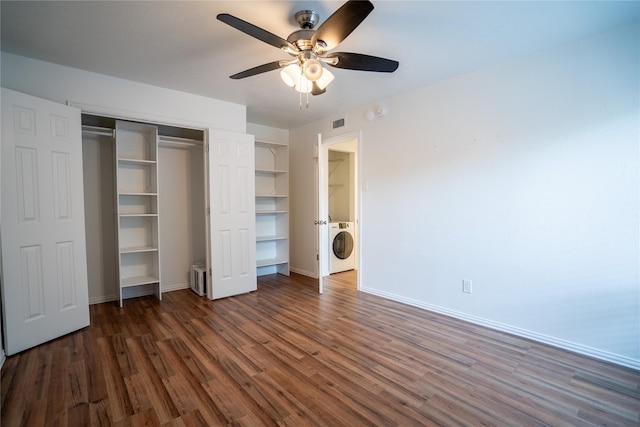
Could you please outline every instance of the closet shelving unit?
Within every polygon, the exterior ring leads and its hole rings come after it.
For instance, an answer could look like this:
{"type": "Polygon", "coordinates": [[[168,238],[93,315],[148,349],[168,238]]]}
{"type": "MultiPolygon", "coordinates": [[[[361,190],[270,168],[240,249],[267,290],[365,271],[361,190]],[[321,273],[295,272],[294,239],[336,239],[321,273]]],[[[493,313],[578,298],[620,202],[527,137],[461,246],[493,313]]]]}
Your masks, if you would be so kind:
{"type": "Polygon", "coordinates": [[[288,144],[256,140],[255,145],[255,181],[256,203],[256,263],[258,275],[277,273],[289,276],[289,201],[288,144]]]}
{"type": "Polygon", "coordinates": [[[333,183],[332,176],[333,178],[334,173],[344,160],[345,159],[328,159],[329,168],[328,179],[329,183],[328,185],[329,191],[328,198],[331,198],[334,192],[340,188],[344,187],[344,184],[339,184],[333,183]]]}
{"type": "Polygon", "coordinates": [[[119,289],[119,303],[122,308],[124,289],[151,285],[157,298],[161,300],[160,257],[159,237],[158,180],[157,154],[158,150],[158,130],[156,126],[122,121],[116,121],[115,159],[117,234],[119,289]]]}

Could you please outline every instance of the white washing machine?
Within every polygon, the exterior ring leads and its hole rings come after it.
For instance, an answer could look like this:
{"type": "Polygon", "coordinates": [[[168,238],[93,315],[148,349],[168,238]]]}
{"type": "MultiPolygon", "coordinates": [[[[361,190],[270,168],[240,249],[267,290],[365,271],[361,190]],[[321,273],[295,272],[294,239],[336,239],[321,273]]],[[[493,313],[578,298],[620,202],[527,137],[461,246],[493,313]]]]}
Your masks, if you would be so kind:
{"type": "Polygon", "coordinates": [[[341,272],[354,269],[355,267],[355,261],[354,252],[355,248],[354,231],[354,222],[338,222],[336,223],[330,223],[330,240],[329,245],[330,257],[329,268],[331,273],[341,272]]]}

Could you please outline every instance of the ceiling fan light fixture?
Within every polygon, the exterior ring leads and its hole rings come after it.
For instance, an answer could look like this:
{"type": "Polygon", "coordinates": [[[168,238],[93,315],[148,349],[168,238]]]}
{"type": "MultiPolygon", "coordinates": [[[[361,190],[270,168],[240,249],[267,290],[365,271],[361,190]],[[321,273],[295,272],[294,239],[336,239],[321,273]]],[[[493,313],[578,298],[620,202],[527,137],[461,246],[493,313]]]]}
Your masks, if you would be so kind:
{"type": "Polygon", "coordinates": [[[298,64],[292,64],[287,66],[282,69],[280,74],[283,81],[287,86],[295,88],[296,91],[303,93],[310,93],[313,87],[313,83],[304,76],[302,69],[298,64]]]}
{"type": "Polygon", "coordinates": [[[296,91],[303,93],[309,93],[312,91],[313,87],[313,82],[309,80],[302,74],[300,74],[295,86],[294,85],[296,91]]]}
{"type": "MultiPolygon", "coordinates": [[[[288,86],[295,88],[296,91],[303,93],[311,93],[313,89],[313,81],[308,79],[304,74],[300,65],[296,64],[292,64],[283,68],[280,73],[282,81],[288,86]]],[[[324,70],[320,78],[315,82],[320,88],[323,91],[333,79],[335,77],[328,70],[324,70]]]]}
{"type": "Polygon", "coordinates": [[[334,76],[328,69],[324,69],[321,76],[316,82],[317,86],[322,90],[326,89],[327,86],[333,81],[334,77],[334,76]]]}
{"type": "Polygon", "coordinates": [[[312,58],[308,60],[304,63],[304,74],[307,79],[311,81],[316,81],[320,79],[323,73],[323,68],[321,64],[318,60],[312,58]]]}
{"type": "Polygon", "coordinates": [[[294,87],[299,79],[300,75],[300,67],[296,64],[290,64],[282,69],[280,73],[281,78],[286,85],[290,87],[294,87]]]}

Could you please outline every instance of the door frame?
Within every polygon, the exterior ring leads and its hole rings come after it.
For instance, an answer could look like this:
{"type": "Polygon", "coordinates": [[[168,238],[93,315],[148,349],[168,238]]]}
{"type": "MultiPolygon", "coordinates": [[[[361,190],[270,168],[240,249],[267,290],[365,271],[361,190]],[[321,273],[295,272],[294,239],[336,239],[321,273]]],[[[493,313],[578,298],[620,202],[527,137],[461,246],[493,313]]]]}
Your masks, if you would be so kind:
{"type": "Polygon", "coordinates": [[[322,191],[328,184],[328,175],[321,173],[321,169],[324,165],[324,170],[328,170],[328,151],[331,146],[349,141],[356,140],[355,163],[356,170],[354,187],[356,210],[355,226],[356,232],[356,263],[357,277],[356,286],[357,290],[361,290],[362,264],[362,246],[361,242],[362,220],[362,146],[363,137],[361,130],[324,138],[320,132],[318,136],[316,159],[316,179],[315,198],[317,219],[316,248],[317,259],[316,266],[316,272],[318,279],[318,292],[323,294],[323,271],[322,266],[328,266],[329,257],[328,246],[328,197],[321,201],[321,195],[327,193],[322,191]],[[321,223],[327,220],[326,227],[321,223]],[[326,165],[319,164],[322,159],[326,165]],[[327,245],[322,244],[323,238],[327,245]]]}

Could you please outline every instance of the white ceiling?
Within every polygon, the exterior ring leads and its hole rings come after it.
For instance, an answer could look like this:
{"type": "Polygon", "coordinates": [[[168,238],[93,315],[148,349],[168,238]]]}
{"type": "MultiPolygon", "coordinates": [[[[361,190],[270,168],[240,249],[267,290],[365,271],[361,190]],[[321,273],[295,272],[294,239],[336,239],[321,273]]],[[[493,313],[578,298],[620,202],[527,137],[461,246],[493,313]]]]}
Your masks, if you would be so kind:
{"type": "Polygon", "coordinates": [[[397,1],[373,0],[375,9],[355,31],[333,51],[358,52],[400,61],[399,69],[393,74],[332,69],[335,79],[325,94],[310,98],[309,108],[300,110],[298,94],[283,84],[277,70],[240,80],[231,80],[227,76],[252,67],[280,59],[289,59],[288,55],[218,21],[215,15],[227,12],[284,38],[297,29],[293,16],[297,10],[312,9],[320,13],[320,24],[344,2],[330,1],[127,1],[2,1],[1,5],[1,47],[3,51],[135,81],[247,105],[247,121],[288,129],[382,99],[395,94],[530,53],[639,19],[640,1],[615,2],[609,1],[527,2],[397,1]]]}

